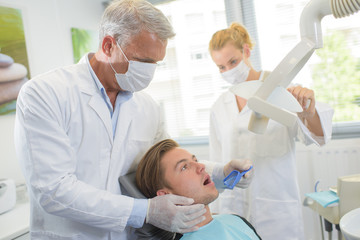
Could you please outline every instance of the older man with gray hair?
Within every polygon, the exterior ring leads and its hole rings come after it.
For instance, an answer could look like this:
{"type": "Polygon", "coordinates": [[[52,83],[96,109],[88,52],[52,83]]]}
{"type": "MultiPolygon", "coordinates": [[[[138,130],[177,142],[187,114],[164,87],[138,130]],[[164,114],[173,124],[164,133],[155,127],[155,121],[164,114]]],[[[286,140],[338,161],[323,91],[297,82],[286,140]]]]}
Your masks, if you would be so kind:
{"type": "Polygon", "coordinates": [[[150,96],[140,91],[148,86],[152,79],[157,63],[164,58],[168,39],[175,35],[169,22],[162,12],[144,0],[122,0],[111,3],[105,10],[100,26],[100,39],[99,50],[95,53],[89,53],[77,64],[56,69],[36,77],[23,86],[18,97],[15,130],[15,142],[17,154],[24,174],[30,195],[31,212],[30,239],[132,239],[131,229],[143,227],[144,221],[169,231],[186,232],[197,230],[196,224],[204,220],[205,209],[203,204],[193,204],[193,199],[179,196],[147,199],[136,199],[122,195],[117,178],[135,170],[140,159],[150,146],[168,136],[165,130],[159,107],[150,96]]]}

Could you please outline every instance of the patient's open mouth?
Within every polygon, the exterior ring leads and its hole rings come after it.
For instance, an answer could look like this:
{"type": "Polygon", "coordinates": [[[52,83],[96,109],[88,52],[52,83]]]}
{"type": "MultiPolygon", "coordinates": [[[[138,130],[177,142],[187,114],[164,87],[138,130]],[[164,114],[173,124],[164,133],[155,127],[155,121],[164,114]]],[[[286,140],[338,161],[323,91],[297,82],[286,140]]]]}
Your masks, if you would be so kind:
{"type": "Polygon", "coordinates": [[[207,185],[207,184],[211,183],[211,180],[209,175],[206,175],[205,179],[203,183],[203,185],[207,185]]]}

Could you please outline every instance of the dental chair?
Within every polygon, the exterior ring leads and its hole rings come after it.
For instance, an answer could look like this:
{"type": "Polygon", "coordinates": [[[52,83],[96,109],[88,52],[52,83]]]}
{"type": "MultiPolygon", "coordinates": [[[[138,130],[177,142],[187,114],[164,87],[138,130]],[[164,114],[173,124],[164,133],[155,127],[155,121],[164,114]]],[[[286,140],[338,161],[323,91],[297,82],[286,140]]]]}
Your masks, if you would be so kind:
{"type": "MultiPolygon", "coordinates": [[[[143,240],[147,239],[152,240],[177,240],[181,238],[182,234],[170,232],[159,228],[147,223],[145,223],[142,228],[134,229],[134,232],[138,240],[143,240]]],[[[146,198],[139,190],[136,185],[136,181],[135,178],[136,172],[134,172],[124,176],[120,176],[118,180],[119,180],[121,191],[124,195],[135,198],[142,199],[146,198]]]]}

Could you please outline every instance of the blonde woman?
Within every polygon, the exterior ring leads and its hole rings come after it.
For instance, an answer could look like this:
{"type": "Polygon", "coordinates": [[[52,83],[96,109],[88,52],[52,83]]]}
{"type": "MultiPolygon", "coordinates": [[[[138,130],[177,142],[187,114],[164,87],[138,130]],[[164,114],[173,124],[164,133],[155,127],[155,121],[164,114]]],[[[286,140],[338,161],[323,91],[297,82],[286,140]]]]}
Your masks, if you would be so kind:
{"type": "MultiPolygon", "coordinates": [[[[212,107],[210,119],[210,161],[226,162],[235,159],[247,158],[253,161],[254,174],[252,183],[248,189],[237,189],[230,191],[225,191],[215,202],[211,204],[212,212],[237,214],[244,217],[251,222],[264,239],[304,239],[303,222],[301,208],[301,201],[297,179],[295,156],[295,140],[298,139],[306,145],[314,143],[319,146],[323,145],[331,138],[333,110],[325,104],[317,103],[315,99],[314,91],[300,86],[287,88],[303,107],[304,111],[298,114],[299,118],[297,124],[294,128],[288,128],[270,119],[266,132],[262,135],[253,134],[247,128],[252,111],[247,107],[247,100],[227,91],[219,97],[212,107]],[[312,100],[310,105],[307,109],[305,105],[308,99],[312,100]]],[[[245,81],[264,80],[269,72],[255,70],[252,66],[250,61],[251,51],[254,45],[245,27],[237,23],[233,23],[229,28],[218,31],[213,36],[209,44],[209,49],[212,59],[219,69],[223,79],[231,84],[237,84],[245,81]]]]}

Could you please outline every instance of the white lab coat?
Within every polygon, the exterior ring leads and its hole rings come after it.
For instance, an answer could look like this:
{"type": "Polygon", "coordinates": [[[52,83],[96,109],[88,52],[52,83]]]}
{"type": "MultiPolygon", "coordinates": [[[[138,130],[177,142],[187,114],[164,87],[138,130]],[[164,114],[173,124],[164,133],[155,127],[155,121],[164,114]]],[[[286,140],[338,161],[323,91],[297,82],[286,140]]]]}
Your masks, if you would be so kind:
{"type": "Polygon", "coordinates": [[[316,108],[320,117],[325,137],[315,137],[300,120],[294,128],[290,129],[270,119],[266,133],[262,135],[254,134],[248,130],[248,123],[252,112],[247,106],[239,113],[234,93],[227,91],[216,101],[211,110],[210,127],[210,161],[227,162],[232,159],[238,159],[247,158],[252,160],[254,175],[250,187],[246,189],[234,188],[234,190],[225,190],[214,203],[210,205],[212,212],[223,213],[234,213],[247,218],[252,224],[262,238],[266,240],[291,239],[304,239],[303,222],[301,208],[301,201],[298,188],[295,155],[295,137],[307,145],[312,143],[323,145],[331,138],[333,110],[325,104],[317,103],[316,108]]]}
{"type": "Polygon", "coordinates": [[[86,62],[58,69],[36,77],[23,86],[18,97],[15,130],[15,143],[17,152],[29,190],[31,209],[30,234],[32,239],[97,239],[130,239],[127,235],[129,228],[125,228],[134,203],[133,198],[122,196],[118,181],[118,177],[134,170],[143,154],[156,142],[167,137],[158,105],[145,93],[134,93],[133,97],[121,105],[116,131],[114,139],[109,111],[90,73],[86,62]]]}

